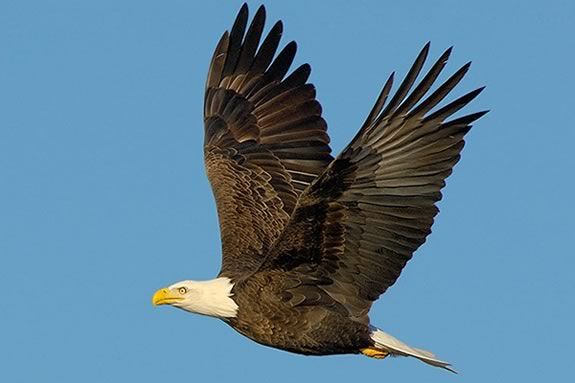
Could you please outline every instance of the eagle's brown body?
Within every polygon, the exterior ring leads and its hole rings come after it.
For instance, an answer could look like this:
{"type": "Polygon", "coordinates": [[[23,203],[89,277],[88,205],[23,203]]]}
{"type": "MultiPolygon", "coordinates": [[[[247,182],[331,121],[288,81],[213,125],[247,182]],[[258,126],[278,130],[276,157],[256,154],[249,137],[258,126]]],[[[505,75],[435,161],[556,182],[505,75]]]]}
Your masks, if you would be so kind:
{"type": "Polygon", "coordinates": [[[258,343],[292,352],[313,355],[325,355],[334,354],[357,353],[362,349],[373,345],[373,341],[370,339],[367,316],[361,321],[352,320],[347,314],[345,308],[334,302],[329,305],[321,305],[315,304],[294,306],[291,301],[290,283],[284,278],[280,278],[274,273],[265,273],[250,278],[235,285],[234,290],[234,299],[239,307],[237,317],[229,319],[228,323],[237,331],[258,343]]]}

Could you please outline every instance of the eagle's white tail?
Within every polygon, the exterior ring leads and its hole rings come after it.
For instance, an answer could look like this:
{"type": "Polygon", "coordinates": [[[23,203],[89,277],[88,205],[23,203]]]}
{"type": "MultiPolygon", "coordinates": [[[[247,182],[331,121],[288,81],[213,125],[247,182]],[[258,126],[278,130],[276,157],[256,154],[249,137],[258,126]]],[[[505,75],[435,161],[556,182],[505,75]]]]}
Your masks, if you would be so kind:
{"type": "Polygon", "coordinates": [[[388,352],[393,356],[412,356],[430,365],[443,368],[452,372],[457,373],[450,366],[450,364],[444,361],[437,359],[434,354],[428,351],[410,347],[394,337],[374,327],[371,327],[371,338],[375,343],[376,347],[388,352]]]}

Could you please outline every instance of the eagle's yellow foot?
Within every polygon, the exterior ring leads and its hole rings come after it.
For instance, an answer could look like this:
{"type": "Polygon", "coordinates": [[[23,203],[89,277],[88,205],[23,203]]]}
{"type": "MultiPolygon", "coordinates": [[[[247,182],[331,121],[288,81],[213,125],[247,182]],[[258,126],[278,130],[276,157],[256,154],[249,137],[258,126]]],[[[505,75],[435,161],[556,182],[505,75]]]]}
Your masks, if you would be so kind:
{"type": "Polygon", "coordinates": [[[378,349],[371,347],[361,349],[360,350],[362,354],[369,357],[378,359],[382,359],[388,356],[389,354],[388,352],[378,349]]]}

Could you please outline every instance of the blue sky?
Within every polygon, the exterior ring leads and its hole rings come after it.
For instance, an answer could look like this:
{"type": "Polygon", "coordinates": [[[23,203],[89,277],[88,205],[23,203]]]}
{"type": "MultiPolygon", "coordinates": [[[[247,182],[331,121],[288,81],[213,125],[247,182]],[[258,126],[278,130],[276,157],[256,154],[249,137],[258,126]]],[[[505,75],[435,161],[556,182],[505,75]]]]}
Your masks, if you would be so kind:
{"type": "MultiPolygon", "coordinates": [[[[267,2],[269,21],[281,18],[285,23],[284,44],[293,39],[299,43],[297,63],[309,62],[336,154],[357,131],[390,71],[404,74],[424,43],[432,40],[431,59],[439,56],[447,46],[456,46],[446,73],[473,59],[472,68],[456,95],[485,84],[487,88],[468,110],[492,109],[470,132],[462,158],[448,182],[433,233],[392,289],[372,308],[371,322],[411,344],[432,350],[455,365],[461,375],[455,376],[412,359],[374,360],[358,356],[304,357],[262,347],[242,337],[219,321],[149,304],[154,289],[182,279],[208,279],[218,272],[220,260],[219,234],[212,196],[202,167],[202,99],[206,70],[214,47],[223,30],[230,28],[241,1],[4,1],[0,3],[0,362],[0,380],[8,382],[221,381],[275,381],[419,381],[432,382],[565,381],[572,362],[575,253],[572,246],[575,130],[572,115],[574,105],[573,46],[575,7],[570,0],[528,4],[518,1],[458,2],[307,1],[267,2]]],[[[249,2],[252,13],[260,2],[249,2]]]]}

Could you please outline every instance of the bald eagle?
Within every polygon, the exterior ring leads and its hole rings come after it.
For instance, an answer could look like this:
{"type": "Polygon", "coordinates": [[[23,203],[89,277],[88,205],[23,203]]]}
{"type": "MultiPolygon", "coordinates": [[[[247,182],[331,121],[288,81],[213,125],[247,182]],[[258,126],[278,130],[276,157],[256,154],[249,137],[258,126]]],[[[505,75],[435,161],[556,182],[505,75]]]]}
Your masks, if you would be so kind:
{"type": "Polygon", "coordinates": [[[266,15],[264,6],[260,6],[248,28],[248,6],[243,4],[230,31],[226,31],[218,43],[210,65],[205,89],[204,110],[205,135],[204,152],[206,170],[216,201],[222,240],[222,266],[216,279],[205,281],[182,281],[157,291],[153,297],[153,305],[168,304],[187,311],[219,318],[245,336],[261,344],[305,355],[362,354],[370,357],[411,356],[431,365],[451,370],[448,364],[427,351],[411,347],[372,325],[368,316],[372,303],[396,281],[405,265],[430,233],[445,181],[458,161],[471,123],[484,115],[486,111],[448,119],[476,97],[483,88],[472,91],[441,107],[436,107],[463,78],[471,64],[465,65],[434,90],[429,91],[450,57],[451,48],[445,51],[416,85],[416,80],[428,55],[429,43],[425,45],[397,90],[390,98],[394,74],[388,78],[373,108],[357,134],[337,157],[332,158],[326,124],[313,85],[309,83],[310,65],[303,64],[287,75],[296,53],[296,42],[290,42],[276,55],[283,27],[281,21],[276,22],[261,42],[266,15]]]}

